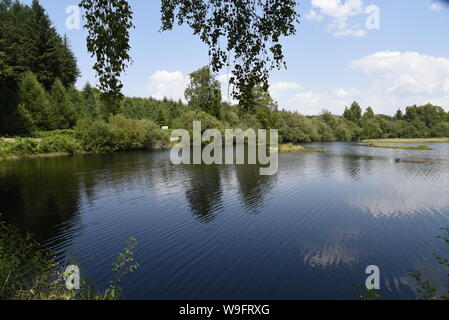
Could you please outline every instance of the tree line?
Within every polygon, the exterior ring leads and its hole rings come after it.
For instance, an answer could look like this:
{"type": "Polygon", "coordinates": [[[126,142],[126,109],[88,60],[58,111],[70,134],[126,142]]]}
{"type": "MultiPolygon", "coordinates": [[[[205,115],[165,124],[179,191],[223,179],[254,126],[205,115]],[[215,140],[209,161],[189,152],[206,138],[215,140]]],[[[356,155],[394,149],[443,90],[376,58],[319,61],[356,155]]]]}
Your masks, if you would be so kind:
{"type": "Polygon", "coordinates": [[[335,115],[324,109],[319,116],[305,116],[298,113],[282,110],[262,86],[255,86],[245,100],[235,105],[223,102],[220,83],[210,67],[206,66],[190,73],[190,82],[185,92],[185,102],[165,99],[126,97],[112,102],[99,90],[88,84],[79,91],[74,85],[79,75],[76,60],[66,37],[59,35],[42,6],[35,0],[28,6],[12,0],[0,0],[0,136],[32,136],[35,132],[74,128],[82,121],[84,130],[92,130],[96,126],[103,126],[109,122],[112,115],[120,115],[128,119],[151,120],[159,127],[164,126],[171,128],[190,128],[193,120],[201,120],[204,128],[251,128],[278,129],[282,142],[303,143],[317,141],[355,141],[363,139],[449,137],[449,114],[441,107],[429,104],[421,106],[410,106],[398,111],[395,116],[376,114],[371,106],[364,110],[356,101],[346,108],[342,116],[335,115]]]}
{"type": "MultiPolygon", "coordinates": [[[[31,72],[46,91],[50,91],[56,85],[56,92],[61,84],[66,87],[73,86],[79,75],[76,60],[66,37],[58,34],[46,12],[37,0],[33,1],[31,6],[21,4],[17,1],[7,0],[0,0],[0,102],[1,106],[0,133],[28,133],[24,130],[24,123],[35,120],[37,126],[42,126],[46,129],[50,129],[59,124],[43,125],[44,120],[42,114],[49,113],[47,101],[39,101],[43,103],[37,106],[40,112],[38,119],[31,119],[36,110],[28,109],[33,107],[25,104],[20,99],[25,97],[20,97],[19,82],[24,81],[30,84],[31,72]]],[[[28,95],[37,93],[28,91],[28,95]]]]}

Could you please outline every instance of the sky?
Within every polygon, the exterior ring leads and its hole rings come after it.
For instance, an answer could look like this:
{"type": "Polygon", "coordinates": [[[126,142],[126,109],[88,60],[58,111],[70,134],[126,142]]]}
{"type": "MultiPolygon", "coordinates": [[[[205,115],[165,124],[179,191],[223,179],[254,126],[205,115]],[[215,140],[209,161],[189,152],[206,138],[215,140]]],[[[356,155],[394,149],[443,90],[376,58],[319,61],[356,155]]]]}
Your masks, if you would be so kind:
{"type": "MultiPolygon", "coordinates": [[[[449,1],[437,0],[298,0],[298,11],[301,15],[296,35],[282,39],[287,69],[273,71],[270,80],[270,92],[281,108],[309,115],[318,114],[325,109],[340,115],[345,107],[357,100],[362,107],[372,106],[376,113],[394,114],[398,108],[404,108],[409,105],[431,103],[441,106],[449,111],[449,42],[447,36],[449,29],[449,1]]],[[[160,0],[130,0],[134,13],[134,23],[136,27],[131,33],[131,56],[133,61],[122,78],[125,95],[130,96],[182,99],[188,82],[188,74],[209,63],[207,47],[185,26],[177,27],[172,31],[160,32],[160,0]]],[[[78,22],[76,9],[77,0],[40,0],[58,31],[68,36],[82,74],[77,83],[80,89],[86,82],[97,83],[92,66],[94,62],[86,48],[86,32],[82,27],[83,21],[78,22]]],[[[222,81],[223,98],[228,101],[230,93],[226,82],[228,70],[224,70],[216,76],[222,81]]]]}

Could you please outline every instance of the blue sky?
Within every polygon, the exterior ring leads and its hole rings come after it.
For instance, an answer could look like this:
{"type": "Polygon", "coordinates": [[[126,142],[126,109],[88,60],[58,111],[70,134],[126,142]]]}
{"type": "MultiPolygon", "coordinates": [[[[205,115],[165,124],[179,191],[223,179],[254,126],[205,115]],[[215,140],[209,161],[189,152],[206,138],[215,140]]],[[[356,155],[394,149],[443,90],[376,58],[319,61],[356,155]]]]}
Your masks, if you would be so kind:
{"type": "MultiPolygon", "coordinates": [[[[319,114],[323,108],[339,114],[355,99],[365,107],[370,105],[378,112],[393,114],[399,107],[430,102],[440,105],[449,111],[449,43],[446,38],[449,28],[449,6],[438,0],[299,0],[298,10],[301,14],[301,21],[296,35],[283,41],[288,70],[273,71],[270,81],[272,85],[271,92],[282,108],[299,111],[304,114],[319,114]],[[380,20],[376,19],[377,7],[380,20]],[[373,22],[367,28],[366,21],[373,22]]],[[[183,98],[183,92],[187,82],[189,73],[208,63],[207,48],[185,27],[178,27],[173,31],[159,33],[160,21],[160,1],[131,0],[136,28],[132,31],[131,40],[133,63],[123,77],[124,93],[131,96],[183,98]]],[[[82,75],[77,84],[80,88],[88,81],[95,85],[95,74],[92,69],[93,61],[87,51],[85,44],[86,32],[81,29],[69,29],[66,22],[70,14],[65,13],[68,6],[77,4],[77,0],[41,0],[41,4],[45,7],[59,32],[67,35],[75,52],[82,75]]],[[[223,82],[223,95],[227,98],[226,69],[218,75],[223,82]]]]}

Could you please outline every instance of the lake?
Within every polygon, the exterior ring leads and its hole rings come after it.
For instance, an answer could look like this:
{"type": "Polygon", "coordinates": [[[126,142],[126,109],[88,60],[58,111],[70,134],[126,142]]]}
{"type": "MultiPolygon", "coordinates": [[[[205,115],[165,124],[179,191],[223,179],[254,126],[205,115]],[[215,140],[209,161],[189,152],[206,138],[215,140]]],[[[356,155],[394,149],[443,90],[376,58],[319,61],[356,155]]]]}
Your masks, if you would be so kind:
{"type": "Polygon", "coordinates": [[[328,149],[329,153],[288,153],[279,155],[279,173],[273,176],[260,176],[258,165],[211,166],[197,165],[171,165],[168,151],[124,153],[0,162],[0,210],[8,221],[22,229],[34,233],[39,241],[56,252],[62,261],[75,261],[81,265],[81,273],[102,287],[112,278],[111,263],[132,235],[139,241],[134,255],[142,268],[126,277],[122,283],[127,299],[353,299],[357,291],[353,286],[363,286],[367,277],[365,270],[370,264],[380,267],[382,296],[389,299],[412,299],[417,296],[407,270],[418,270],[428,279],[440,284],[445,283],[447,271],[439,266],[433,254],[444,253],[443,241],[437,239],[442,227],[449,227],[449,144],[430,144],[432,151],[376,149],[349,143],[323,143],[310,145],[328,149]],[[430,159],[432,163],[403,163],[397,159],[430,159]]]}

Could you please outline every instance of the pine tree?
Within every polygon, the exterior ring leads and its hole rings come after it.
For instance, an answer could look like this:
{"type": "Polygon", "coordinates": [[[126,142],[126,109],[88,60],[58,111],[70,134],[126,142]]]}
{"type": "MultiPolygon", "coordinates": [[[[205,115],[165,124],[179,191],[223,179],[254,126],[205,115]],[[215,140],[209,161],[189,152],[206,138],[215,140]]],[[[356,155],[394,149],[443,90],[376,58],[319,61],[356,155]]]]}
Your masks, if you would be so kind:
{"type": "Polygon", "coordinates": [[[51,108],[50,117],[50,121],[52,125],[53,129],[68,129],[74,126],[76,122],[76,117],[73,106],[66,93],[66,89],[62,83],[58,78],[53,85],[50,91],[51,108]]]}
{"type": "Polygon", "coordinates": [[[32,120],[36,127],[42,130],[48,130],[52,129],[51,116],[50,112],[51,108],[48,95],[43,87],[39,82],[34,74],[30,72],[28,72],[23,75],[19,84],[19,102],[29,113],[32,120]]]}
{"type": "Polygon", "coordinates": [[[31,114],[25,106],[21,104],[17,108],[17,115],[15,119],[15,131],[20,134],[25,135],[29,135],[36,130],[37,130],[37,128],[31,114]]]}
{"type": "MultiPolygon", "coordinates": [[[[66,87],[74,85],[79,73],[74,55],[66,38],[62,39],[57,33],[44,9],[37,0],[33,1],[32,6],[22,4],[18,1],[6,0],[0,0],[0,134],[20,134],[23,130],[23,125],[15,125],[23,118],[19,109],[19,84],[25,72],[34,72],[38,80],[48,91],[56,80],[59,77],[66,87]]],[[[48,126],[48,121],[40,118],[38,126],[48,126]]],[[[29,111],[33,118],[39,114],[29,111]]],[[[22,108],[28,108],[27,104],[23,104],[22,108]]],[[[45,105],[41,111],[44,113],[45,105]]]]}
{"type": "Polygon", "coordinates": [[[31,71],[35,73],[38,79],[48,91],[53,84],[56,78],[60,75],[62,67],[61,66],[62,59],[61,54],[61,40],[54,27],[52,27],[51,22],[44,9],[40,4],[38,0],[33,0],[32,6],[33,14],[33,20],[32,24],[34,32],[33,33],[33,45],[30,49],[33,55],[31,66],[31,71]]]}
{"type": "Polygon", "coordinates": [[[102,114],[101,107],[102,104],[101,99],[101,94],[98,90],[94,88],[88,83],[84,87],[82,91],[83,103],[83,116],[91,118],[97,118],[95,119],[101,118],[102,114]]]}
{"type": "Polygon", "coordinates": [[[66,35],[64,35],[63,41],[60,45],[59,52],[60,58],[60,73],[59,77],[65,87],[69,87],[75,83],[80,74],[79,70],[77,66],[77,61],[72,51],[71,50],[70,45],[68,39],[66,35]]]}
{"type": "Polygon", "coordinates": [[[70,102],[76,115],[76,119],[78,120],[82,115],[84,111],[83,106],[84,102],[83,97],[80,91],[75,88],[77,87],[71,86],[66,89],[67,98],[70,102]]]}

